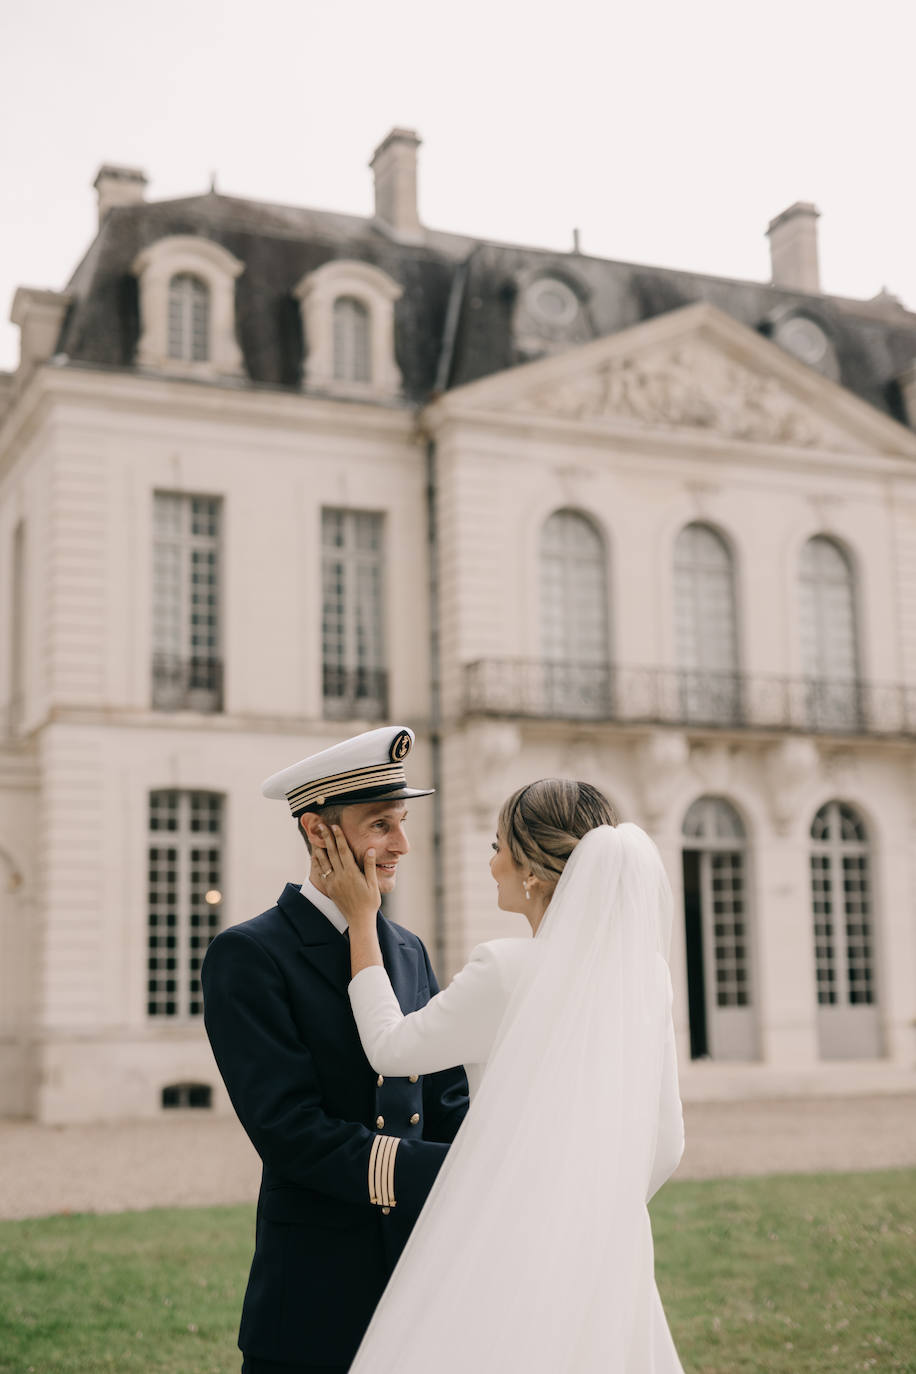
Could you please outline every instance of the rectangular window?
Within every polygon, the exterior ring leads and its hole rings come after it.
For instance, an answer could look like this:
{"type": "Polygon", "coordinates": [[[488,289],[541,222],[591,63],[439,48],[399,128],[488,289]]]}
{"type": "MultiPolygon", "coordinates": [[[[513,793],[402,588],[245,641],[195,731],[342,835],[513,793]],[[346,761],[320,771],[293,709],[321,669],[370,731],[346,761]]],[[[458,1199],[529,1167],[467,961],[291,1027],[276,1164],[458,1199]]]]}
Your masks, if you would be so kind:
{"type": "Polygon", "coordinates": [[[387,713],[387,678],[384,655],[383,598],[383,515],[362,511],[325,509],[322,513],[322,637],[324,714],[330,718],[381,718],[387,713]]]}
{"type": "Polygon", "coordinates": [[[9,711],[9,733],[16,733],[21,726],[24,712],[26,597],[26,573],[25,569],[26,549],[25,524],[21,519],[15,527],[12,543],[11,558],[10,653],[9,711]]]}
{"type": "Polygon", "coordinates": [[[221,502],[220,498],[157,492],[154,499],[153,637],[153,708],[213,712],[222,710],[222,676],[220,602],[221,552],[220,548],[221,502]]]}
{"type": "Polygon", "coordinates": [[[203,1014],[199,974],[205,952],[219,928],[222,897],[222,854],[223,798],[218,794],[195,791],[163,790],[150,793],[149,808],[147,957],[147,1015],[185,1020],[203,1014]]]}

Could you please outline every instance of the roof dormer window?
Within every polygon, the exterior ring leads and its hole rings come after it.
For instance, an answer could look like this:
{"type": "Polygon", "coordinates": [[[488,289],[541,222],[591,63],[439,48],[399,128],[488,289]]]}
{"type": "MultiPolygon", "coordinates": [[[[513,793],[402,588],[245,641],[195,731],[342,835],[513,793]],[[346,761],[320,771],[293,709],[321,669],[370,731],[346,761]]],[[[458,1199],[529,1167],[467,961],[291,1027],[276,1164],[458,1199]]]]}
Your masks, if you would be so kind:
{"type": "Polygon", "coordinates": [[[337,260],[326,263],[300,280],[293,293],[300,302],[306,355],[303,381],[306,390],[355,399],[396,401],[402,394],[402,378],[395,357],[394,307],[403,289],[382,270],[361,261],[337,260]]]}
{"type": "Polygon", "coordinates": [[[764,322],[764,329],[776,344],[798,360],[832,380],[839,381],[840,373],[836,349],[825,324],[806,311],[801,311],[793,304],[779,307],[770,314],[764,322]]]}
{"type": "Polygon", "coordinates": [[[370,333],[370,312],[363,302],[351,296],[341,296],[334,301],[333,314],[334,381],[365,383],[371,382],[370,333]]]}
{"type": "Polygon", "coordinates": [[[168,357],[174,360],[205,362],[209,356],[209,331],[210,293],[205,281],[189,273],[180,273],[172,277],[169,286],[168,313],[168,357]]]}
{"type": "Polygon", "coordinates": [[[587,306],[587,294],[584,286],[577,281],[541,271],[535,274],[523,273],[515,281],[516,295],[512,325],[516,359],[520,362],[529,361],[548,354],[557,353],[589,341],[594,334],[587,306]]]}
{"type": "Polygon", "coordinates": [[[235,282],[245,265],[217,243],[199,236],[178,235],[157,240],[137,256],[132,267],[139,281],[141,331],[137,349],[138,366],[203,378],[243,375],[244,365],[235,330],[235,282]]]}

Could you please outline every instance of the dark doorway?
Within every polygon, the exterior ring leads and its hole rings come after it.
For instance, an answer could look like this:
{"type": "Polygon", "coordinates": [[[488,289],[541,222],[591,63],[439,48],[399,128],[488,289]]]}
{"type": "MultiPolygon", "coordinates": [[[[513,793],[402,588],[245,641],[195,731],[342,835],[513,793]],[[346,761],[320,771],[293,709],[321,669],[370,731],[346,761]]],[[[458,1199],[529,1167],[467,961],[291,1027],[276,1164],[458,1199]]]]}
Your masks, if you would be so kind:
{"type": "Polygon", "coordinates": [[[683,876],[689,1016],[690,1050],[692,1060],[707,1057],[709,1053],[707,1027],[700,875],[701,851],[686,849],[683,853],[683,876]]]}

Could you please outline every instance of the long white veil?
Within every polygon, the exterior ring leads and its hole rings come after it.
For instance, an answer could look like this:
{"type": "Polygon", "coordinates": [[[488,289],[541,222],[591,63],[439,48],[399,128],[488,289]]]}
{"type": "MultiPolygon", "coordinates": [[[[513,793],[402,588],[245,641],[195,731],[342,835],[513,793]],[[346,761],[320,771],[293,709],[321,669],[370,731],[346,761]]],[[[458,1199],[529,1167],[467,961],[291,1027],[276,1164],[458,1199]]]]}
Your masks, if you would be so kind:
{"type": "Polygon", "coordinates": [[[564,870],[535,939],[543,948],[511,1000],[483,1081],[354,1361],[350,1374],[464,1374],[647,1374],[680,1369],[655,1291],[651,1232],[645,1204],[656,1141],[664,1048],[671,1004],[666,958],[671,926],[671,893],[653,842],[634,824],[593,829],[579,842],[564,870]]]}

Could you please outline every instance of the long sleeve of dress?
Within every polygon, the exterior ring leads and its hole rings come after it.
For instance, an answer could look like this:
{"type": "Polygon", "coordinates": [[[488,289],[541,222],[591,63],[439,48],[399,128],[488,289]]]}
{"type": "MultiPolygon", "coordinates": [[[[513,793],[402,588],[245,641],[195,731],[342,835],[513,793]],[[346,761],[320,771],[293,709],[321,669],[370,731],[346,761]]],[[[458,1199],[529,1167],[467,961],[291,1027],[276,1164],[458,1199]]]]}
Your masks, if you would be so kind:
{"type": "Polygon", "coordinates": [[[509,997],[492,945],[484,944],[475,948],[467,965],[454,978],[448,987],[433,997],[423,1009],[403,1015],[385,969],[376,965],[360,971],[349,985],[349,996],[365,1054],[376,1073],[395,1075],[424,1074],[463,1064],[484,1064],[490,1052],[509,997]]]}

